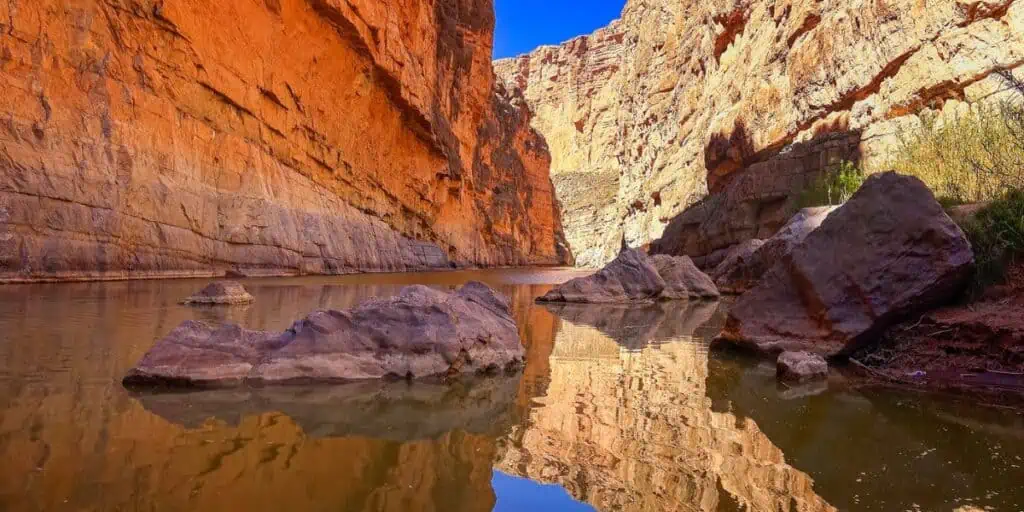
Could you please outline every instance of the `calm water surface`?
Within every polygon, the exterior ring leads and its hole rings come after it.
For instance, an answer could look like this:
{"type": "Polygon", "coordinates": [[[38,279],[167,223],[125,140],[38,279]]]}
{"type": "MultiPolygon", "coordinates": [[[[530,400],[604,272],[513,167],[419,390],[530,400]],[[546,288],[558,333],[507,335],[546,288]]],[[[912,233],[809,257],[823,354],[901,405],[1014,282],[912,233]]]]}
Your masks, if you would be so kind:
{"type": "Polygon", "coordinates": [[[0,511],[76,510],[119,511],[257,511],[720,510],[724,511],[913,510],[951,511],[965,506],[1011,511],[1024,510],[1024,418],[1019,414],[946,399],[891,391],[855,391],[837,381],[811,388],[779,388],[770,365],[709,352],[706,341],[719,330],[727,303],[673,304],[639,307],[543,307],[532,300],[574,273],[554,270],[501,271],[246,280],[257,302],[249,307],[201,310],[176,305],[206,281],[172,281],[0,286],[0,511]],[[345,308],[371,296],[386,296],[413,282],[449,288],[471,279],[484,280],[511,297],[529,358],[522,376],[467,381],[455,386],[388,384],[248,389],[169,394],[137,394],[121,388],[120,378],[156,340],[187,319],[237,322],[252,328],[281,330],[316,308],[345,308]]]}

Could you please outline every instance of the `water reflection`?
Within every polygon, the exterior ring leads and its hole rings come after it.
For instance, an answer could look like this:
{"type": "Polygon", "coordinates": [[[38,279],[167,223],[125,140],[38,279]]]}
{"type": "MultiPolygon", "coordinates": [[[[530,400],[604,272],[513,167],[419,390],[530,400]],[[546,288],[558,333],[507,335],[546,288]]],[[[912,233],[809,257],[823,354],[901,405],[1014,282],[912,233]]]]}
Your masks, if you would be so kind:
{"type": "Polygon", "coordinates": [[[245,281],[258,302],[247,308],[195,309],[176,304],[205,281],[134,282],[0,287],[0,455],[0,511],[105,510],[197,511],[244,510],[486,511],[498,505],[564,510],[590,506],[600,510],[808,510],[952,510],[966,503],[1019,511],[1023,509],[1024,423],[1017,414],[996,412],[961,403],[884,391],[857,391],[837,382],[810,388],[776,387],[772,368],[726,354],[708,355],[706,340],[718,332],[727,303],[664,303],[636,308],[535,305],[533,299],[574,274],[554,271],[495,271],[245,281]],[[471,279],[483,280],[510,296],[528,356],[522,376],[466,382],[456,387],[373,383],[345,386],[236,389],[178,395],[130,393],[120,386],[121,376],[158,339],[184,320],[234,321],[256,329],[282,330],[315,308],[346,308],[368,297],[390,295],[412,282],[449,289],[471,279]]]}
{"type": "Polygon", "coordinates": [[[513,422],[513,408],[520,381],[519,375],[463,379],[451,385],[432,382],[389,382],[373,381],[330,386],[278,386],[262,388],[239,388],[208,390],[192,392],[142,392],[134,395],[145,409],[171,422],[190,428],[198,428],[213,418],[231,426],[238,426],[248,417],[270,412],[279,412],[290,418],[308,437],[337,437],[356,436],[403,441],[434,439],[454,430],[495,437],[503,435],[513,422]]]}
{"type": "Polygon", "coordinates": [[[597,306],[552,308],[563,317],[547,360],[546,377],[533,372],[540,366],[528,361],[526,379],[541,378],[547,385],[536,397],[525,424],[513,428],[509,443],[496,464],[501,471],[539,481],[560,484],[576,498],[603,510],[784,510],[832,510],[823,498],[814,493],[810,476],[786,464],[782,452],[751,421],[712,411],[705,390],[708,354],[704,340],[721,328],[721,314],[713,318],[716,303],[674,303],[631,308],[597,306]]]}
{"type": "Polygon", "coordinates": [[[496,500],[490,483],[499,440],[514,420],[523,383],[518,377],[492,379],[451,387],[383,385],[214,391],[186,395],[160,394],[133,395],[119,385],[124,372],[158,339],[186,319],[231,320],[256,329],[280,330],[316,308],[345,308],[371,296],[391,295],[410,281],[448,288],[472,279],[486,280],[511,297],[525,339],[554,335],[551,315],[531,308],[533,298],[548,291],[550,283],[572,276],[538,279],[534,273],[510,271],[311,279],[269,279],[244,282],[258,301],[248,308],[196,309],[176,304],[204,283],[199,281],[100,283],[0,287],[0,331],[6,334],[0,346],[0,450],[6,461],[0,468],[0,511],[71,510],[373,510],[491,510],[496,500]]]}
{"type": "MultiPolygon", "coordinates": [[[[651,343],[690,339],[696,331],[707,323],[719,308],[720,302],[702,301],[671,301],[640,305],[609,305],[544,303],[542,306],[573,326],[590,326],[625,348],[631,350],[639,350],[651,343]]],[[[588,339],[565,335],[558,338],[559,343],[591,342],[588,339]]]]}
{"type": "Polygon", "coordinates": [[[979,407],[971,401],[884,389],[854,389],[840,378],[811,392],[775,384],[774,367],[733,354],[721,353],[712,358],[707,387],[715,410],[729,412],[748,421],[756,421],[763,432],[784,451],[789,462],[815,476],[816,489],[842,510],[953,510],[967,504],[999,510],[1024,510],[1024,489],[1019,485],[1024,479],[1024,417],[1011,411],[979,407]]]}

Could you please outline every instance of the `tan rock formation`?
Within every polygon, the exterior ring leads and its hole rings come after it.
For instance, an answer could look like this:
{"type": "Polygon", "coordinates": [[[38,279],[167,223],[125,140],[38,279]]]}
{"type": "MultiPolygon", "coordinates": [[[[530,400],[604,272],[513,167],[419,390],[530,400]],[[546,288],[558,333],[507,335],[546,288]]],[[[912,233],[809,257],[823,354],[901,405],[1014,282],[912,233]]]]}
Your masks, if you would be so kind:
{"type": "Polygon", "coordinates": [[[457,265],[557,264],[568,261],[547,168],[549,158],[542,138],[528,127],[529,114],[515,94],[495,86],[490,61],[494,20],[491,1],[442,0],[437,2],[350,0],[182,1],[16,0],[0,5],[0,261],[0,280],[103,278],[215,274],[230,268],[273,273],[340,273],[364,270],[400,270],[457,265]]]}
{"type": "Polygon", "coordinates": [[[581,265],[600,266],[617,255],[622,239],[635,248],[667,235],[654,249],[698,257],[748,239],[770,237],[796,210],[793,192],[837,160],[862,160],[869,168],[878,165],[901,131],[920,122],[922,108],[954,113],[966,103],[987,98],[1004,86],[992,73],[1024,65],[1024,2],[1017,0],[970,1],[858,0],[732,0],[728,2],[629,0],[620,20],[591,35],[495,64],[504,82],[523,91],[535,113],[534,124],[546,137],[552,153],[552,175],[561,201],[568,240],[581,265]],[[722,192],[702,201],[709,192],[722,192]]]}

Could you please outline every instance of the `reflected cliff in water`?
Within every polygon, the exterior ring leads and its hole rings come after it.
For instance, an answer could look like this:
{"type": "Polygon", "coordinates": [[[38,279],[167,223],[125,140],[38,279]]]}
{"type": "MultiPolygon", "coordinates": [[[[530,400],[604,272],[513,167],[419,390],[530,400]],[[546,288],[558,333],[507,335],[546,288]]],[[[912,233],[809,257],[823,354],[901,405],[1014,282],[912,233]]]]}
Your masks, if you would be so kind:
{"type": "Polygon", "coordinates": [[[667,303],[630,307],[536,305],[533,299],[575,274],[549,270],[527,270],[245,280],[257,302],[248,308],[194,309],[176,304],[207,282],[173,281],[12,286],[0,287],[0,455],[0,510],[294,511],[488,511],[497,504],[529,504],[528,511],[568,510],[570,496],[601,510],[769,510],[773,511],[954,509],[967,504],[1004,510],[1024,510],[1024,420],[1016,413],[980,408],[974,404],[895,392],[852,389],[839,380],[811,388],[778,387],[772,366],[726,354],[708,354],[707,342],[720,328],[727,303],[667,303]],[[370,297],[390,295],[411,282],[448,288],[481,279],[509,296],[527,352],[527,365],[520,376],[464,381],[454,387],[399,383],[219,390],[185,394],[136,394],[122,388],[120,378],[156,340],[187,319],[239,322],[252,329],[281,330],[316,308],[346,308],[370,297]]]}
{"type": "Polygon", "coordinates": [[[545,368],[528,360],[526,380],[539,379],[547,384],[537,395],[524,425],[515,427],[497,465],[502,471],[564,486],[573,496],[602,510],[833,510],[814,490],[811,477],[787,464],[782,452],[761,432],[754,421],[740,419],[731,414],[713,412],[705,388],[709,365],[705,341],[720,330],[722,315],[715,315],[718,303],[683,303],[631,307],[611,306],[549,306],[562,318],[545,368]]]}
{"type": "Polygon", "coordinates": [[[534,297],[549,290],[553,272],[498,272],[358,276],[310,279],[259,279],[244,282],[258,301],[247,308],[186,308],[176,303],[203,285],[202,281],[94,283],[0,287],[0,330],[7,335],[0,345],[0,450],[6,461],[0,468],[0,511],[100,510],[217,511],[223,510],[488,511],[496,502],[490,479],[500,439],[514,422],[523,385],[519,376],[463,382],[455,386],[368,383],[344,386],[219,390],[180,394],[133,394],[119,385],[124,372],[158,339],[186,319],[238,322],[250,328],[280,330],[317,308],[345,308],[373,296],[391,295],[410,282],[453,288],[470,279],[486,280],[511,298],[524,339],[553,336],[554,318],[531,305],[534,297]]]}

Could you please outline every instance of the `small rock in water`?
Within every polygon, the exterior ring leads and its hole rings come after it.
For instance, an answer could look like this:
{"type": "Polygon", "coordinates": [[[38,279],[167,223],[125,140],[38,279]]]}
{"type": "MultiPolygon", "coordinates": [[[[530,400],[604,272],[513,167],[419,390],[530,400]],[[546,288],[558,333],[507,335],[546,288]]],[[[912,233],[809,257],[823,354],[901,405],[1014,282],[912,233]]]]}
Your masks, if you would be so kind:
{"type": "Polygon", "coordinates": [[[805,382],[813,380],[825,378],[828,373],[828,365],[824,358],[818,355],[806,351],[798,352],[791,351],[780,354],[777,360],[777,375],[781,380],[795,382],[805,382]]]}
{"type": "Polygon", "coordinates": [[[248,304],[254,302],[254,298],[240,283],[233,281],[218,281],[210,284],[197,293],[181,302],[185,305],[225,305],[248,304]]]}

